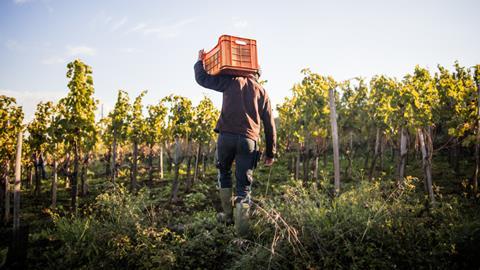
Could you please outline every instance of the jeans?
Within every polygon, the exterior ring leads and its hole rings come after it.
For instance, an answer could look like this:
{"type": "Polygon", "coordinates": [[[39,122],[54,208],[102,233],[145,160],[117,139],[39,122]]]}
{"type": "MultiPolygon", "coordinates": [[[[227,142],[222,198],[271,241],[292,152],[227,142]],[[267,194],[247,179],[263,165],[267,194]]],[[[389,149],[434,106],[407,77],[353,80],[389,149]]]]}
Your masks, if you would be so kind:
{"type": "Polygon", "coordinates": [[[258,146],[257,142],[242,135],[227,133],[222,133],[218,136],[217,145],[217,153],[218,157],[217,168],[219,169],[218,182],[220,188],[232,188],[232,164],[234,160],[236,165],[235,169],[236,187],[236,202],[239,200],[249,200],[249,196],[253,179],[253,171],[256,166],[258,159],[258,146]]]}

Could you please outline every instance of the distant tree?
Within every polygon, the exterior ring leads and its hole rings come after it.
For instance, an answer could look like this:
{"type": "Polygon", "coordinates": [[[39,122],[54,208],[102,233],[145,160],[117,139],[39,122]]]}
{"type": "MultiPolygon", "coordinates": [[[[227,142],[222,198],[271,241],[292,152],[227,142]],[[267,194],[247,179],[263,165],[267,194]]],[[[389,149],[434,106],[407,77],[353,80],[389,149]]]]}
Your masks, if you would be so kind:
{"type": "Polygon", "coordinates": [[[111,174],[111,163],[112,151],[113,135],[111,131],[112,129],[111,124],[112,126],[112,121],[108,115],[97,122],[97,131],[98,129],[101,145],[101,150],[103,150],[103,156],[101,159],[105,165],[105,176],[110,178],[111,174]]]}
{"type": "Polygon", "coordinates": [[[370,121],[376,130],[376,135],[374,151],[374,155],[369,173],[369,179],[373,177],[375,171],[376,161],[382,155],[382,136],[388,136],[392,137],[396,135],[400,137],[399,143],[400,147],[398,164],[397,168],[398,172],[398,179],[399,183],[403,181],[406,163],[408,126],[404,117],[404,111],[405,103],[409,101],[407,96],[402,96],[402,85],[393,78],[382,75],[378,76],[374,76],[370,82],[371,89],[368,103],[369,111],[369,117],[370,121]]]}
{"type": "Polygon", "coordinates": [[[330,133],[332,137],[334,156],[334,176],[335,190],[339,192],[340,178],[338,148],[338,137],[336,119],[336,109],[338,97],[336,91],[337,83],[330,77],[323,76],[312,72],[308,68],[301,71],[305,75],[301,84],[294,87],[294,96],[296,92],[295,105],[295,110],[300,110],[299,118],[301,125],[299,131],[303,132],[297,136],[301,144],[303,144],[304,153],[303,157],[304,173],[304,182],[307,182],[309,178],[311,152],[314,146],[319,147],[319,142],[328,137],[328,131],[330,125],[330,133]],[[330,114],[330,122],[328,117],[330,114]]]}
{"type": "Polygon", "coordinates": [[[47,129],[47,135],[48,133],[46,152],[48,152],[51,157],[52,161],[52,166],[51,189],[51,207],[55,209],[57,202],[58,176],[59,167],[58,169],[59,159],[60,161],[61,157],[66,155],[65,145],[63,141],[62,126],[61,128],[62,115],[59,113],[62,111],[59,106],[62,106],[58,103],[53,109],[51,117],[51,122],[47,129]]]}
{"type": "Polygon", "coordinates": [[[21,132],[23,128],[22,124],[24,116],[24,114],[21,106],[17,106],[15,98],[4,96],[6,95],[0,95],[0,179],[1,183],[0,188],[0,203],[2,204],[3,220],[6,224],[10,219],[10,181],[9,179],[11,164],[15,158],[17,142],[17,135],[21,132]]]}
{"type": "Polygon", "coordinates": [[[70,90],[66,97],[61,99],[59,102],[61,104],[60,109],[61,118],[59,124],[63,134],[64,141],[68,147],[68,151],[73,153],[74,158],[73,163],[73,171],[70,178],[71,186],[71,203],[72,211],[76,211],[77,205],[78,185],[78,181],[81,153],[87,149],[87,140],[91,140],[96,135],[95,124],[95,117],[94,113],[96,109],[96,102],[93,96],[94,92],[92,73],[91,67],[85,64],[80,60],[75,60],[67,65],[67,78],[71,78],[68,87],[70,90]]]}
{"type": "Polygon", "coordinates": [[[164,105],[162,101],[157,104],[148,106],[148,115],[146,119],[146,142],[149,147],[149,156],[148,161],[149,171],[148,182],[151,187],[153,184],[153,149],[156,144],[159,144],[160,148],[159,155],[160,162],[159,163],[159,170],[160,178],[163,179],[163,144],[166,134],[166,121],[167,109],[164,105]]]}
{"type": "Polygon", "coordinates": [[[435,199],[433,191],[432,168],[433,145],[432,130],[439,114],[438,110],[440,102],[439,94],[434,81],[428,70],[427,70],[416,65],[413,75],[407,74],[404,79],[403,97],[407,99],[405,112],[404,113],[407,123],[412,129],[416,130],[419,140],[422,157],[422,161],[425,177],[425,186],[431,202],[433,203],[435,199]]]}
{"type": "Polygon", "coordinates": [[[171,199],[172,203],[178,201],[179,179],[179,173],[180,167],[185,157],[185,153],[189,146],[191,131],[191,123],[193,116],[192,104],[190,100],[184,97],[173,95],[171,95],[164,98],[163,100],[169,109],[168,116],[168,124],[167,129],[168,139],[174,142],[173,147],[173,163],[175,167],[175,176],[172,184],[171,199]]]}
{"type": "MultiPolygon", "coordinates": [[[[454,66],[455,70],[451,72],[444,67],[438,66],[439,72],[435,74],[436,88],[438,89],[440,100],[440,110],[438,122],[448,130],[448,134],[453,142],[453,145],[450,147],[451,151],[450,158],[453,168],[457,175],[460,174],[459,149],[462,145],[468,147],[476,144],[476,129],[478,125],[478,92],[475,80],[475,69],[473,75],[469,70],[455,62],[454,66]]],[[[477,187],[476,182],[478,172],[475,172],[472,181],[472,188],[476,194],[477,187]]]]}
{"type": "Polygon", "coordinates": [[[50,144],[48,131],[52,121],[52,116],[54,108],[53,102],[40,102],[37,107],[33,120],[28,124],[27,129],[29,135],[28,139],[29,143],[32,153],[32,162],[34,167],[35,177],[35,188],[34,192],[37,197],[40,195],[41,189],[41,179],[44,172],[45,163],[47,148],[50,144]]]}
{"type": "Polygon", "coordinates": [[[109,134],[112,134],[112,158],[110,168],[111,166],[111,179],[114,184],[116,178],[117,172],[117,148],[119,143],[123,143],[127,140],[128,130],[128,123],[131,111],[131,108],[128,95],[125,91],[119,90],[116,104],[113,111],[108,115],[111,120],[111,125],[107,126],[111,129],[109,134]]]}
{"type": "Polygon", "coordinates": [[[354,138],[358,141],[362,140],[362,133],[365,133],[365,123],[368,122],[368,86],[363,78],[354,78],[355,82],[353,85],[351,81],[347,81],[339,85],[342,95],[340,100],[340,104],[338,112],[339,124],[340,128],[343,132],[343,137],[345,141],[344,152],[348,162],[345,171],[346,178],[352,178],[352,166],[354,154],[354,138]]]}
{"type": "MultiPolygon", "coordinates": [[[[297,120],[297,112],[294,107],[295,102],[294,97],[286,97],[283,103],[277,105],[277,109],[279,117],[279,124],[277,127],[278,144],[279,152],[286,154],[290,159],[288,165],[290,172],[294,174],[297,179],[298,176],[298,171],[296,165],[296,157],[293,152],[294,152],[297,145],[297,137],[295,136],[295,132],[299,123],[297,120]],[[288,154],[293,153],[290,155],[288,154]]],[[[314,175],[316,172],[314,170],[314,175]]]]}
{"type": "Polygon", "coordinates": [[[215,135],[214,129],[219,115],[219,111],[215,107],[210,99],[206,97],[204,97],[197,106],[193,109],[194,111],[193,121],[191,122],[192,138],[198,146],[195,157],[195,162],[193,178],[187,177],[187,190],[190,189],[192,184],[197,180],[199,169],[200,157],[202,150],[203,145],[207,144],[214,139],[215,135]]]}
{"type": "Polygon", "coordinates": [[[80,193],[82,197],[87,195],[88,189],[88,183],[87,179],[88,171],[88,167],[90,163],[90,159],[97,148],[97,143],[99,140],[99,134],[97,129],[97,125],[94,125],[95,129],[93,131],[89,136],[85,138],[82,144],[83,145],[81,153],[82,154],[82,158],[80,178],[81,181],[80,186],[80,193]]]}
{"type": "Polygon", "coordinates": [[[138,150],[139,144],[146,140],[145,139],[147,129],[146,122],[143,116],[143,110],[142,99],[147,92],[148,91],[142,91],[138,97],[135,100],[132,107],[131,116],[131,120],[129,126],[127,135],[133,147],[132,152],[131,177],[131,191],[135,191],[137,187],[138,161],[138,150]]]}
{"type": "Polygon", "coordinates": [[[33,184],[33,176],[32,171],[33,167],[32,160],[32,152],[31,148],[29,144],[28,138],[25,137],[27,136],[23,136],[22,149],[22,159],[23,171],[25,172],[26,182],[25,180],[25,184],[24,188],[29,190],[32,188],[33,184]]]}
{"type": "Polygon", "coordinates": [[[480,65],[476,65],[474,69],[474,78],[476,86],[476,98],[477,96],[476,109],[477,113],[476,114],[476,118],[477,118],[475,122],[476,126],[475,151],[475,168],[474,175],[472,181],[473,189],[474,193],[478,193],[478,180],[480,172],[480,65]]]}

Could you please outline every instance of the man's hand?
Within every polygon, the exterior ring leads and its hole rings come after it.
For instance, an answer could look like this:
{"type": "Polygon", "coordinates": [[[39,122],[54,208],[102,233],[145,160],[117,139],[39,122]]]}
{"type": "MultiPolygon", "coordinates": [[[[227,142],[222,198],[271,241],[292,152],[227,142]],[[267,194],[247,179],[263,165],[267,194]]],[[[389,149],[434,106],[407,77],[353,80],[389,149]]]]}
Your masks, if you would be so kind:
{"type": "Polygon", "coordinates": [[[203,61],[204,55],[205,54],[204,49],[200,49],[202,50],[199,50],[198,55],[198,61],[203,61]]]}
{"type": "Polygon", "coordinates": [[[268,167],[272,166],[275,160],[274,158],[265,157],[264,162],[264,166],[268,167]]]}

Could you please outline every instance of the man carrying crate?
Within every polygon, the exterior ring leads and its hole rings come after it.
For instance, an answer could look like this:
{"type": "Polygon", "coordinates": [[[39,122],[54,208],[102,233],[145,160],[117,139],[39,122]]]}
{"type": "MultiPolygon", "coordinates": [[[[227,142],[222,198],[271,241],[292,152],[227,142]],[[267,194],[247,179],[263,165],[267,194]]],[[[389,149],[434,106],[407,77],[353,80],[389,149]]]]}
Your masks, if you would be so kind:
{"type": "Polygon", "coordinates": [[[218,158],[217,167],[219,171],[218,182],[220,190],[220,196],[223,212],[219,217],[221,221],[230,224],[234,223],[238,235],[244,237],[249,234],[248,215],[250,205],[250,194],[253,178],[252,174],[259,158],[258,140],[260,135],[260,125],[262,120],[264,127],[266,147],[264,165],[269,166],[273,165],[276,148],[276,130],[269,97],[264,89],[257,81],[259,74],[243,76],[219,75],[212,76],[206,72],[203,64],[204,50],[200,50],[197,61],[194,67],[196,80],[199,85],[223,93],[223,100],[221,112],[215,130],[219,134],[217,142],[217,150],[218,158]],[[232,173],[231,169],[234,159],[236,166],[235,174],[236,182],[236,195],[233,200],[235,205],[235,219],[232,206],[232,173]]]}

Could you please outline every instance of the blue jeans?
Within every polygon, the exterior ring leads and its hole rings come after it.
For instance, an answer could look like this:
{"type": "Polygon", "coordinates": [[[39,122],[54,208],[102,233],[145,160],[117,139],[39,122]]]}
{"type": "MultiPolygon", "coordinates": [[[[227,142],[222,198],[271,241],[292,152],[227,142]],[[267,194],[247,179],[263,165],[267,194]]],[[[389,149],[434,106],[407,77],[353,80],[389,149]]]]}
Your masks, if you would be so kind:
{"type": "Polygon", "coordinates": [[[232,188],[232,165],[234,160],[236,165],[235,169],[236,187],[236,202],[243,199],[249,200],[249,196],[253,179],[253,171],[257,164],[259,152],[257,142],[242,135],[229,133],[222,133],[218,136],[217,145],[217,153],[218,157],[217,168],[219,169],[218,180],[220,188],[232,188]]]}

